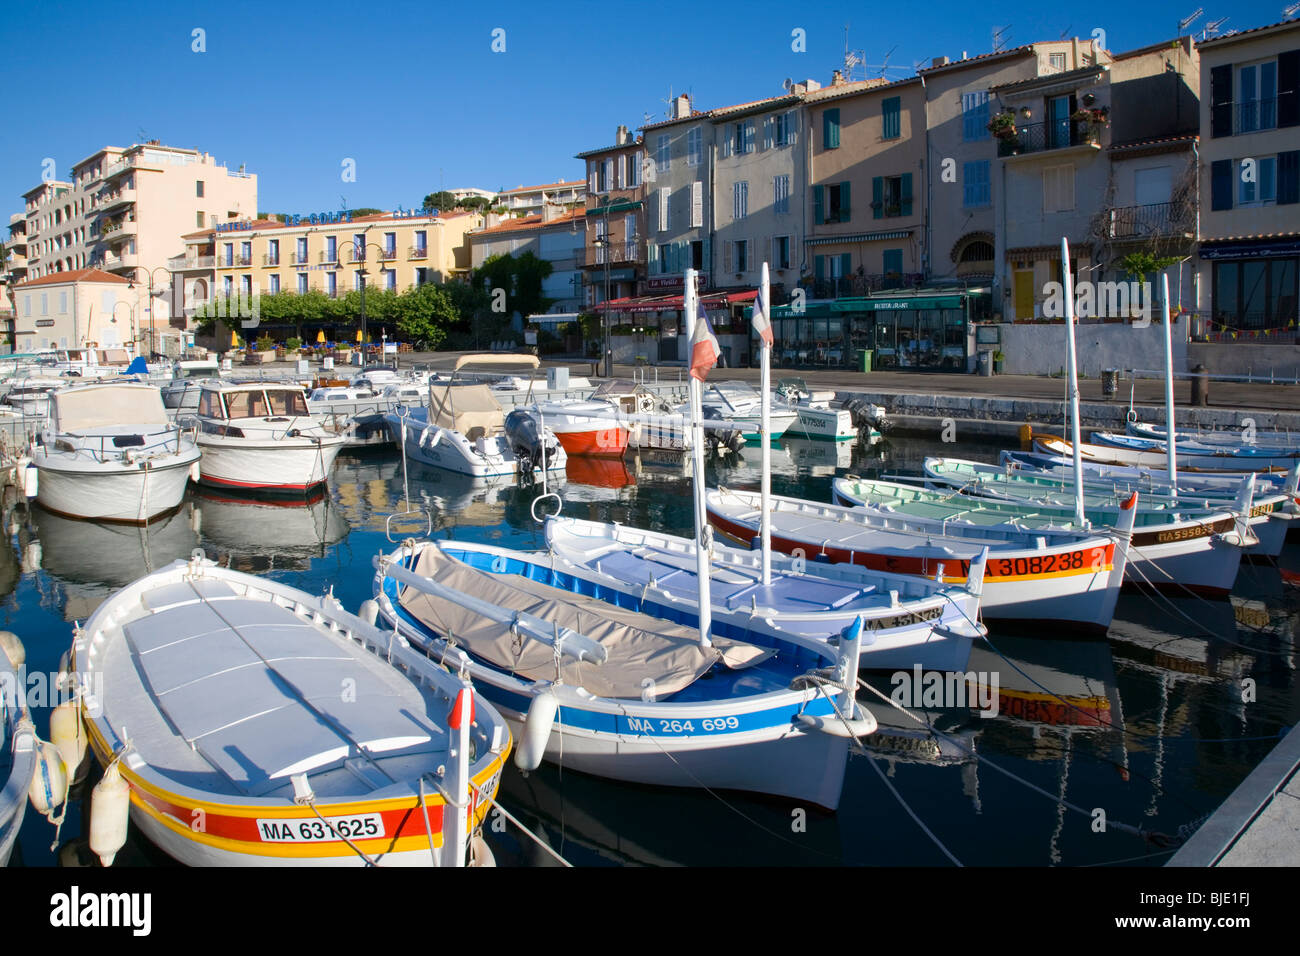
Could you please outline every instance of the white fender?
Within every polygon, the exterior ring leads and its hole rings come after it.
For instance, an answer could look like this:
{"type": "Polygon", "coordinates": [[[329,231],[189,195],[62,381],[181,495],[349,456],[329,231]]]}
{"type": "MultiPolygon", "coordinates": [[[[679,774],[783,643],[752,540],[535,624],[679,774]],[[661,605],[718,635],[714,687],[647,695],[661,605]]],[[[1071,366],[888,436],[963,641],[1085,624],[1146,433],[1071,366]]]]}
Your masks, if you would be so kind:
{"type": "Polygon", "coordinates": [[[480,833],[475,833],[470,842],[470,867],[493,867],[497,865],[492,851],[480,833]]]}
{"type": "Polygon", "coordinates": [[[379,608],[377,603],[372,599],[368,599],[361,604],[358,612],[358,616],[369,625],[375,626],[378,618],[379,608]]]}
{"type": "Polygon", "coordinates": [[[38,476],[39,472],[36,466],[29,464],[23,471],[23,483],[24,493],[27,498],[37,498],[39,482],[38,476]]]}
{"type": "Polygon", "coordinates": [[[111,866],[117,853],[125,843],[128,825],[130,789],[114,762],[109,766],[100,782],[93,789],[91,800],[91,814],[89,844],[92,851],[98,856],[105,867],[111,866]]]}
{"type": "Polygon", "coordinates": [[[14,670],[22,668],[25,662],[25,649],[20,639],[12,631],[0,631],[0,650],[9,660],[14,670]]]}
{"type": "Polygon", "coordinates": [[[191,482],[195,484],[199,484],[201,475],[200,462],[197,460],[191,464],[189,471],[189,477],[191,482]]]}
{"type": "Polygon", "coordinates": [[[86,754],[87,738],[82,725],[77,702],[69,700],[55,708],[50,718],[50,739],[62,757],[66,770],[70,775],[74,775],[81,766],[86,754]]]}
{"type": "Polygon", "coordinates": [[[68,780],[66,767],[58,749],[52,743],[42,742],[37,749],[37,767],[29,788],[29,799],[35,809],[42,814],[49,815],[64,803],[68,780]]]}
{"type": "Polygon", "coordinates": [[[523,725],[518,746],[515,753],[515,763],[518,768],[525,771],[535,770],[541,763],[559,707],[559,700],[549,687],[535,695],[529,706],[523,725]]]}
{"type": "Polygon", "coordinates": [[[798,715],[798,721],[805,729],[818,731],[839,737],[853,738],[866,736],[876,731],[877,723],[873,715],[868,711],[856,708],[857,713],[854,717],[843,719],[836,715],[814,716],[803,714],[798,715]]]}

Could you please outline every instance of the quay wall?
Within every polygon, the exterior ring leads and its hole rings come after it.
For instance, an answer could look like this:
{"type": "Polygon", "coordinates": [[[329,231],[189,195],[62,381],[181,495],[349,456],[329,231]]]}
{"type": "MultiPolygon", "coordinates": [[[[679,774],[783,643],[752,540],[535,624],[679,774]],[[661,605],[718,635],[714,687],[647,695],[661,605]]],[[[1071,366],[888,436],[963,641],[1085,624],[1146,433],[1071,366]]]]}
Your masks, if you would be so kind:
{"type": "MultiPolygon", "coordinates": [[[[1163,327],[1157,320],[1143,328],[1129,323],[1082,323],[1076,326],[1080,375],[1098,379],[1104,369],[1161,369],[1165,368],[1163,327]]],[[[1066,362],[1066,331],[1063,323],[1029,324],[999,324],[1005,374],[1026,375],[1049,375],[1064,369],[1066,362]]],[[[1173,328],[1173,365],[1176,370],[1187,369],[1189,357],[1185,323],[1175,320],[1173,328]]]]}

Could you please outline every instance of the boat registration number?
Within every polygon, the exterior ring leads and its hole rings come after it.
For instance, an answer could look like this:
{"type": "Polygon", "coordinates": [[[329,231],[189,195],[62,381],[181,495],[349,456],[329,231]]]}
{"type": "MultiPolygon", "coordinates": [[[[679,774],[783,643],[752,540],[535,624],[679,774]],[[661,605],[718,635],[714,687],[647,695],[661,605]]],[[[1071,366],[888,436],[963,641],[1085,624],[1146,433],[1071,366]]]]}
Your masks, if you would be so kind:
{"type": "Polygon", "coordinates": [[[348,839],[371,839],[385,836],[384,823],[379,813],[307,819],[256,819],[259,836],[263,842],[321,842],[348,839]]]}

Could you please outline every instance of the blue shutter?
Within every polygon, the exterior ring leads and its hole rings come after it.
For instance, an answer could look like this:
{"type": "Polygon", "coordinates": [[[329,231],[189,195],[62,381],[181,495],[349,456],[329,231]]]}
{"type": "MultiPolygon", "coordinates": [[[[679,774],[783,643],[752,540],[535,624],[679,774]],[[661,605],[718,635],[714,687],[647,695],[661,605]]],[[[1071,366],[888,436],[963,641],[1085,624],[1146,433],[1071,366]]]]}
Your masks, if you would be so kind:
{"type": "Polygon", "coordinates": [[[877,176],[872,179],[872,189],[873,199],[872,203],[873,213],[873,219],[879,219],[883,217],[883,177],[877,176]]]}
{"type": "Polygon", "coordinates": [[[1215,211],[1232,209],[1233,205],[1232,189],[1233,185],[1233,160],[1220,160],[1212,162],[1211,177],[1211,209],[1215,211]]]}
{"type": "MultiPolygon", "coordinates": [[[[840,276],[847,279],[851,272],[851,253],[843,253],[840,257],[840,276]]],[[[847,292],[847,283],[840,286],[847,292]]]]}
{"type": "Polygon", "coordinates": [[[813,186],[814,212],[814,218],[815,224],[824,224],[823,186],[813,186]]]}
{"type": "Polygon", "coordinates": [[[901,134],[901,97],[892,97],[882,101],[882,138],[887,139],[899,138],[901,134]]]}
{"type": "Polygon", "coordinates": [[[901,188],[902,193],[901,200],[901,215],[905,217],[912,214],[912,173],[906,173],[901,176],[902,181],[901,188]]]}
{"type": "Polygon", "coordinates": [[[1300,203],[1300,151],[1293,150],[1279,153],[1277,157],[1277,177],[1276,200],[1277,205],[1300,203]]]}

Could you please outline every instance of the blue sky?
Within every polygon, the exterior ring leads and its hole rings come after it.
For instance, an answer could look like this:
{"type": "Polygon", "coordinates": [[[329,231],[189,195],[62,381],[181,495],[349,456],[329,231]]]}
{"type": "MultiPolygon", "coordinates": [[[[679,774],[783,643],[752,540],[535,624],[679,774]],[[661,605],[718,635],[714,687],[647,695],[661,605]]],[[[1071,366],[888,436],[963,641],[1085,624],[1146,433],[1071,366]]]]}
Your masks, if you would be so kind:
{"type": "MultiPolygon", "coordinates": [[[[991,29],[1009,25],[1009,45],[1105,30],[1107,47],[1116,52],[1171,38],[1178,19],[1196,11],[1198,0],[1061,4],[1014,0],[997,4],[918,2],[881,7],[860,2],[754,3],[485,2],[454,5],[423,2],[245,2],[46,3],[8,3],[0,38],[10,88],[0,160],[1,221],[21,209],[21,194],[40,182],[42,161],[51,157],[61,180],[71,165],[105,145],[125,146],[146,139],[209,151],[233,169],[242,164],[259,175],[259,205],[266,211],[306,212],[340,208],[412,206],[440,187],[476,186],[491,189],[583,177],[575,152],[612,143],[617,124],[635,127],[663,117],[669,92],[689,91],[701,109],[779,94],[784,77],[827,81],[843,57],[846,23],[850,48],[863,50],[875,76],[888,53],[889,78],[902,78],[919,61],[991,51],[991,29]],[[792,30],[806,30],[806,53],[792,52],[792,30]],[[356,160],[356,182],[341,181],[343,160],[356,160]],[[493,30],[504,29],[505,53],[492,52],[493,30]],[[205,30],[206,52],[193,52],[195,28],[205,30]]],[[[1223,29],[1245,29],[1281,20],[1282,0],[1205,0],[1208,19],[1231,16],[1223,29]]]]}

